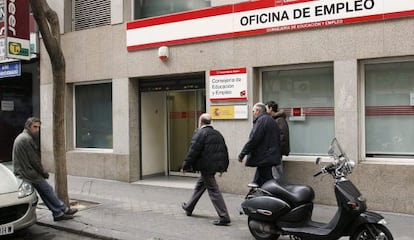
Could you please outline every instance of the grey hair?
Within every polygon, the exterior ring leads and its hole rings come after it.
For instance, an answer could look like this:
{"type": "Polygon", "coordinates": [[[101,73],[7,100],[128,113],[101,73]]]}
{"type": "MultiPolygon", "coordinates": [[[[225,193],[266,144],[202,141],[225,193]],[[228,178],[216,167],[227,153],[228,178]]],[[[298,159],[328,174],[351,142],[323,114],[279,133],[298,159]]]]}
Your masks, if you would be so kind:
{"type": "Polygon", "coordinates": [[[266,105],[264,103],[260,102],[259,102],[255,104],[253,108],[253,110],[254,110],[258,109],[260,113],[265,113],[266,111],[266,105]]]}
{"type": "Polygon", "coordinates": [[[36,117],[31,117],[27,119],[25,124],[24,127],[26,129],[30,129],[30,128],[33,124],[34,123],[41,123],[40,119],[36,117]]]}

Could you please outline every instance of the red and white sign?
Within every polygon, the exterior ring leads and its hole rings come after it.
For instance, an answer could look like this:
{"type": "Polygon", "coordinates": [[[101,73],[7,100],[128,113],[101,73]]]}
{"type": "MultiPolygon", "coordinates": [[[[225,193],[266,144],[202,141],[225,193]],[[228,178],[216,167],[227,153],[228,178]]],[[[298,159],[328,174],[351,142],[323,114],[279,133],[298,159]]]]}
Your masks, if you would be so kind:
{"type": "Polygon", "coordinates": [[[292,121],[305,121],[305,116],[303,108],[298,107],[294,107],[293,109],[292,107],[292,111],[290,117],[289,115],[289,120],[292,121]]]}
{"type": "Polygon", "coordinates": [[[237,68],[233,69],[211,70],[210,72],[209,85],[210,101],[220,101],[243,100],[247,100],[247,73],[246,68],[237,68]]]}
{"type": "Polygon", "coordinates": [[[303,115],[303,111],[302,108],[292,108],[292,116],[298,117],[296,116],[301,116],[303,115]]]}
{"type": "Polygon", "coordinates": [[[29,1],[25,0],[6,0],[5,3],[6,3],[5,7],[6,17],[5,21],[7,24],[5,25],[6,31],[4,31],[4,22],[2,25],[1,34],[5,34],[6,38],[5,45],[6,50],[5,52],[7,58],[10,58],[26,60],[30,60],[30,23],[29,19],[30,15],[29,5],[29,1]]]}
{"type": "Polygon", "coordinates": [[[219,39],[270,33],[270,32],[293,31],[306,29],[372,21],[379,21],[389,19],[414,16],[414,1],[410,0],[260,0],[209,8],[128,22],[126,37],[128,51],[162,46],[167,45],[181,44],[219,39]]]}

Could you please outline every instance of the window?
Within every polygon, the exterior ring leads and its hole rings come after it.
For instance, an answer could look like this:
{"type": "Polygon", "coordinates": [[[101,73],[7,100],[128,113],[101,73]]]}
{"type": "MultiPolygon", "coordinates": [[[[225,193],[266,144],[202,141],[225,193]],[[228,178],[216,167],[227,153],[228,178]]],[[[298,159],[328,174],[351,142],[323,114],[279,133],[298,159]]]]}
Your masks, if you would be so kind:
{"type": "Polygon", "coordinates": [[[167,0],[169,1],[163,0],[135,0],[134,3],[135,8],[134,11],[134,19],[139,19],[169,14],[181,12],[198,9],[209,7],[211,6],[210,0],[167,0]]]}
{"type": "Polygon", "coordinates": [[[287,121],[289,125],[290,135],[291,155],[315,155],[326,154],[330,143],[334,135],[334,93],[333,70],[332,65],[305,66],[303,67],[266,69],[261,71],[262,85],[262,96],[263,102],[273,100],[278,103],[279,109],[285,111],[288,116],[287,121]],[[292,114],[293,110],[300,111],[299,117],[292,114]]]}
{"type": "Polygon", "coordinates": [[[103,84],[81,85],[75,85],[75,102],[76,124],[76,148],[96,148],[113,149],[112,131],[112,83],[104,83],[103,84]]]}
{"type": "Polygon", "coordinates": [[[414,121],[414,61],[403,61],[405,62],[370,63],[364,64],[365,80],[365,133],[366,157],[397,157],[414,156],[414,135],[413,131],[414,121]]]}

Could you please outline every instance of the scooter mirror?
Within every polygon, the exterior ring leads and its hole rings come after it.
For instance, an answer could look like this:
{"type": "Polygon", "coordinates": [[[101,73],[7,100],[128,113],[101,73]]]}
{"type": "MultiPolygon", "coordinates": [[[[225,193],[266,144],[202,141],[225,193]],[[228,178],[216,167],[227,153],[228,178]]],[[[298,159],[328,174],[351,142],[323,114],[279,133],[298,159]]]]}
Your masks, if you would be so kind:
{"type": "Polygon", "coordinates": [[[316,160],[315,164],[318,165],[320,164],[321,158],[322,157],[317,157],[316,160]]]}

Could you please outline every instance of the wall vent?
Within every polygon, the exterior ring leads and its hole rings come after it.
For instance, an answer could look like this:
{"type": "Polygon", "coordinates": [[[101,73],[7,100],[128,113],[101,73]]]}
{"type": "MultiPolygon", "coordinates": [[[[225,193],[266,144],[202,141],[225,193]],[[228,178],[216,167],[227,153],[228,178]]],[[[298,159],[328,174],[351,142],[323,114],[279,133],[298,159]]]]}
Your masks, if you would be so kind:
{"type": "Polygon", "coordinates": [[[112,24],[111,23],[111,0],[74,0],[74,31],[76,31],[98,27],[112,24]]]}

